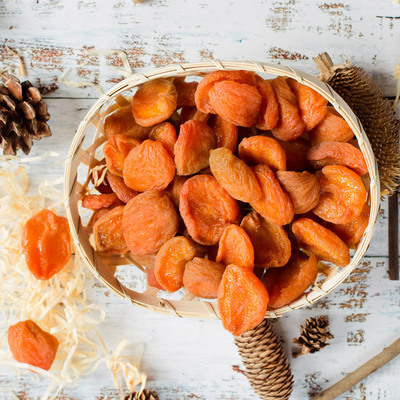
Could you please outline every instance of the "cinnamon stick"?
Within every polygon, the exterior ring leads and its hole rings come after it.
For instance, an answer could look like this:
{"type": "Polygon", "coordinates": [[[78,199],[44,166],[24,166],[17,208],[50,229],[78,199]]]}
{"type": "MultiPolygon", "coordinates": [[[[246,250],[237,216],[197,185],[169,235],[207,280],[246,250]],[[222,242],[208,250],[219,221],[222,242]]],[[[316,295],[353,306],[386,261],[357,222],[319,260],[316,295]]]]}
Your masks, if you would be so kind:
{"type": "Polygon", "coordinates": [[[341,380],[322,392],[312,397],[310,400],[333,400],[348,390],[363,379],[383,366],[397,356],[400,352],[400,338],[399,338],[389,346],[385,348],[377,355],[346,376],[341,380]]]}

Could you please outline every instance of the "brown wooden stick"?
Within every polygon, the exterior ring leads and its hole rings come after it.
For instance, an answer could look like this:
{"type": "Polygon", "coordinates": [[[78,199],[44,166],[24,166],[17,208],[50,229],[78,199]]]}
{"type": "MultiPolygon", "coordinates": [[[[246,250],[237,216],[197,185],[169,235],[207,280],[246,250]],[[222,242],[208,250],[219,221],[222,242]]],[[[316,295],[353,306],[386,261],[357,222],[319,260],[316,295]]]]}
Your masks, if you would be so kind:
{"type": "Polygon", "coordinates": [[[322,392],[312,397],[310,400],[333,400],[375,371],[386,364],[394,358],[400,353],[400,338],[399,338],[389,346],[385,348],[377,355],[346,376],[341,380],[322,392]]]}
{"type": "Polygon", "coordinates": [[[398,190],[393,195],[388,198],[388,242],[389,264],[389,278],[392,280],[399,280],[399,259],[398,236],[398,230],[399,226],[398,215],[398,190]]]}

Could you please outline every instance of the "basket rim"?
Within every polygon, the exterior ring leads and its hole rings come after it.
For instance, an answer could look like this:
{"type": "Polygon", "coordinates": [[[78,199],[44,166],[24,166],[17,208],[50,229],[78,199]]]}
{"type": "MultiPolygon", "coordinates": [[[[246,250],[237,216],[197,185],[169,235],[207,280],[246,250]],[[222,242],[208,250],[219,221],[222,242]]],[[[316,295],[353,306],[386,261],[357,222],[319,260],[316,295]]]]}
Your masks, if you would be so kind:
{"type": "Polygon", "coordinates": [[[91,246],[83,231],[79,214],[77,210],[79,183],[77,179],[77,170],[81,161],[89,156],[88,152],[81,149],[87,130],[94,120],[98,117],[98,113],[106,103],[116,98],[124,92],[140,85],[150,80],[176,76],[199,75],[217,70],[236,70],[241,69],[263,74],[291,77],[312,88],[325,97],[350,126],[355,134],[360,148],[366,160],[370,179],[369,184],[370,215],[368,225],[364,232],[362,239],[349,264],[338,271],[331,277],[327,277],[320,286],[315,284],[309,291],[290,304],[275,310],[268,310],[265,317],[272,318],[280,316],[287,312],[312,304],[332,291],[356,268],[367,250],[375,228],[379,210],[380,200],[380,189],[377,163],[368,139],[359,120],[347,104],[331,87],[314,76],[297,69],[282,65],[252,61],[207,61],[195,63],[180,63],[170,64],[164,67],[155,68],[143,73],[136,73],[126,78],[111,88],[95,102],[79,125],[69,150],[66,162],[64,177],[64,199],[67,216],[76,248],[96,278],[112,290],[130,302],[155,311],[180,316],[187,316],[204,318],[209,317],[218,318],[216,303],[208,301],[168,300],[143,293],[135,292],[123,286],[104,265],[91,246]]]}

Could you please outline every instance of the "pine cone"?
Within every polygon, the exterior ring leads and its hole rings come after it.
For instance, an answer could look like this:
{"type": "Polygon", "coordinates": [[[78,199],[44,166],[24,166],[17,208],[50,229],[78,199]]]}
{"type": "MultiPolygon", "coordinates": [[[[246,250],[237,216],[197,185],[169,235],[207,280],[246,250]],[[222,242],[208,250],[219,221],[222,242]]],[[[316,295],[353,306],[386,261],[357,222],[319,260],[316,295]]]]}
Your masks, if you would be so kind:
{"type": "Polygon", "coordinates": [[[20,148],[26,154],[28,154],[33,144],[33,139],[39,140],[43,137],[51,136],[51,131],[46,122],[50,117],[48,111],[47,104],[42,98],[39,89],[35,87],[28,81],[21,83],[18,78],[12,75],[5,75],[5,85],[0,85],[0,145],[3,149],[4,155],[15,155],[20,148]]]}
{"type": "Polygon", "coordinates": [[[301,325],[301,333],[299,338],[294,338],[292,341],[302,347],[301,348],[300,352],[293,354],[294,357],[309,353],[313,353],[318,351],[325,346],[330,344],[325,341],[332,339],[333,335],[329,331],[329,322],[327,316],[319,316],[321,317],[307,319],[304,327],[301,325]]]}
{"type": "Polygon", "coordinates": [[[146,389],[145,388],[139,397],[139,392],[133,392],[126,396],[124,400],[159,400],[159,398],[157,394],[153,391],[146,389]]]}
{"type": "Polygon", "coordinates": [[[256,328],[241,335],[235,337],[235,341],[244,364],[246,368],[246,375],[250,383],[258,396],[264,400],[287,400],[293,389],[293,378],[288,361],[282,349],[281,343],[272,328],[268,319],[264,319],[256,328]]]}

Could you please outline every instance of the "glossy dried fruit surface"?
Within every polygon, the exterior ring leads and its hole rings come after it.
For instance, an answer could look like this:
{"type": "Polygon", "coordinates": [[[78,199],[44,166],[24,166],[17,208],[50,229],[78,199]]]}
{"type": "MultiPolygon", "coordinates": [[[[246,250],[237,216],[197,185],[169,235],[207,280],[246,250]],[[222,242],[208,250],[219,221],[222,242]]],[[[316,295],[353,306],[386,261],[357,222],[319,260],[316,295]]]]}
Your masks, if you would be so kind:
{"type": "Polygon", "coordinates": [[[288,171],[276,171],[276,177],[282,187],[288,194],[292,202],[295,214],[303,214],[313,209],[319,203],[320,195],[320,187],[317,178],[312,174],[306,171],[302,172],[288,171]]]}
{"type": "Polygon", "coordinates": [[[152,287],[163,290],[162,286],[159,284],[155,276],[154,272],[154,268],[148,268],[147,266],[146,270],[147,284],[152,287]]]}
{"type": "Polygon", "coordinates": [[[294,209],[289,196],[281,187],[273,172],[271,170],[267,165],[262,164],[253,168],[253,170],[257,179],[262,192],[261,200],[250,202],[250,205],[264,218],[268,221],[278,225],[285,225],[291,222],[294,216],[294,209]]]}
{"type": "Polygon", "coordinates": [[[197,175],[188,179],[183,185],[180,192],[180,202],[179,209],[190,236],[197,242],[204,245],[213,245],[218,242],[222,234],[226,224],[238,222],[240,218],[240,210],[237,203],[218,183],[215,178],[209,175],[197,175]]]}
{"type": "Polygon", "coordinates": [[[363,155],[361,151],[349,143],[329,141],[325,141],[314,146],[307,152],[307,159],[311,161],[311,163],[315,169],[320,169],[327,165],[342,165],[351,169],[361,176],[369,172],[363,155]]]}
{"type": "Polygon", "coordinates": [[[149,135],[149,139],[155,141],[161,142],[171,156],[174,157],[174,146],[177,140],[177,137],[175,127],[169,122],[164,122],[153,127],[149,135]]]}
{"type": "Polygon", "coordinates": [[[293,256],[288,264],[279,269],[271,269],[266,272],[262,279],[262,280],[266,287],[269,294],[269,302],[268,306],[275,309],[289,304],[304,293],[316,279],[318,271],[316,257],[312,254],[309,258],[303,252],[297,251],[293,256]]]}
{"type": "Polygon", "coordinates": [[[269,298],[268,293],[265,287],[253,272],[247,269],[233,265],[227,266],[218,289],[218,308],[224,328],[236,335],[240,335],[254,328],[264,319],[266,312],[269,298]]]}
{"type": "Polygon", "coordinates": [[[300,218],[292,224],[292,231],[301,247],[313,254],[320,260],[331,262],[339,266],[345,266],[349,264],[350,260],[349,248],[347,246],[339,237],[330,230],[310,219],[306,218],[300,218]]]}
{"type": "Polygon", "coordinates": [[[234,153],[236,149],[237,142],[238,136],[238,127],[235,125],[225,120],[218,115],[213,115],[211,121],[208,122],[212,128],[215,134],[217,139],[217,143],[216,147],[224,147],[230,150],[234,153]]]}
{"type": "Polygon", "coordinates": [[[141,126],[150,127],[166,120],[174,113],[177,106],[177,99],[178,95],[174,85],[170,80],[164,79],[159,79],[145,82],[137,91],[133,97],[132,102],[132,110],[135,121],[141,126]]]}
{"type": "Polygon", "coordinates": [[[95,195],[97,194],[90,195],[86,195],[82,196],[82,207],[93,210],[97,210],[103,208],[107,208],[118,205],[122,205],[122,203],[114,192],[110,194],[105,194],[95,195]]]}
{"type": "Polygon", "coordinates": [[[56,337],[43,330],[32,320],[24,320],[10,326],[8,330],[8,344],[11,352],[15,360],[19,362],[24,363],[47,370],[49,370],[56,356],[59,343],[56,337]]]}
{"type": "Polygon", "coordinates": [[[240,225],[249,237],[254,249],[255,261],[254,263],[256,267],[265,268],[276,267],[280,267],[284,265],[288,262],[291,255],[291,244],[288,235],[282,226],[271,223],[262,218],[257,212],[253,211],[243,218],[240,225]]]}
{"type": "Polygon", "coordinates": [[[123,234],[130,251],[134,254],[143,255],[156,253],[161,247],[165,243],[177,233],[179,222],[178,217],[173,204],[167,194],[159,191],[147,191],[138,195],[130,201],[124,208],[122,223],[123,234]]]}
{"type": "Polygon", "coordinates": [[[296,96],[292,92],[285,79],[281,77],[277,77],[270,82],[275,92],[279,105],[279,120],[277,126],[272,131],[273,135],[280,140],[289,141],[297,139],[303,132],[306,126],[302,119],[298,108],[296,96]]]}
{"type": "Polygon", "coordinates": [[[208,167],[209,163],[209,156],[210,150],[216,147],[217,143],[216,137],[212,129],[205,123],[200,121],[190,120],[181,125],[179,135],[174,147],[175,158],[175,162],[177,174],[185,176],[194,174],[198,172],[202,169],[208,167]]]}
{"type": "Polygon", "coordinates": [[[31,217],[25,224],[22,235],[21,245],[28,269],[33,274],[36,279],[43,280],[48,280],[55,274],[62,270],[69,260],[71,253],[71,237],[67,218],[58,216],[51,211],[45,209],[31,217]]]}
{"type": "Polygon", "coordinates": [[[177,99],[177,107],[179,108],[185,106],[195,106],[195,94],[197,89],[198,83],[193,81],[191,82],[187,82],[179,80],[174,80],[174,85],[177,91],[178,96],[177,99]]]}
{"type": "Polygon", "coordinates": [[[94,238],[97,250],[109,254],[124,254],[129,250],[122,231],[123,206],[119,206],[114,208],[102,216],[94,223],[93,230],[94,238]]]}
{"type": "Polygon", "coordinates": [[[285,151],[286,155],[286,170],[291,171],[300,171],[305,170],[309,168],[309,163],[307,159],[307,153],[311,147],[310,142],[302,138],[299,138],[290,142],[278,140],[278,142],[285,151]]]}
{"type": "Polygon", "coordinates": [[[173,159],[163,145],[159,142],[147,140],[130,151],[124,162],[123,176],[125,184],[132,189],[136,191],[141,192],[148,190],[161,190],[165,189],[175,176],[175,165],[173,159]]]}
{"type": "Polygon", "coordinates": [[[244,229],[234,224],[228,224],[225,228],[219,242],[218,252],[216,257],[216,261],[224,265],[234,264],[241,267],[253,270],[254,266],[254,249],[251,240],[244,229]]]}
{"type": "Polygon", "coordinates": [[[127,187],[122,177],[113,174],[109,171],[107,171],[107,180],[112,190],[123,203],[127,203],[139,193],[127,187]]]}
{"type": "Polygon", "coordinates": [[[248,138],[244,138],[240,143],[238,149],[240,158],[250,165],[265,164],[269,166],[271,170],[275,171],[280,170],[286,170],[286,155],[285,151],[279,143],[274,138],[263,136],[253,136],[248,138]]]}
{"type": "Polygon", "coordinates": [[[279,120],[279,105],[274,91],[270,83],[262,78],[256,74],[257,88],[262,98],[259,116],[258,122],[256,127],[261,130],[270,130],[276,127],[279,120]]]}
{"type": "Polygon", "coordinates": [[[225,266],[219,263],[203,258],[195,257],[192,261],[188,262],[185,267],[183,278],[183,283],[186,289],[195,296],[203,298],[212,299],[217,298],[218,288],[225,270],[225,266]]]}
{"type": "Polygon", "coordinates": [[[360,177],[353,171],[344,166],[334,165],[330,165],[315,173],[320,186],[320,200],[318,204],[313,210],[314,214],[326,221],[338,224],[345,224],[349,222],[360,214],[364,206],[367,194],[365,187],[360,177]]]}
{"type": "Polygon", "coordinates": [[[212,151],[210,155],[210,166],[212,173],[221,186],[235,199],[245,202],[250,202],[260,199],[262,195],[260,187],[253,171],[244,161],[233,155],[231,151],[223,147],[212,151]]]}

